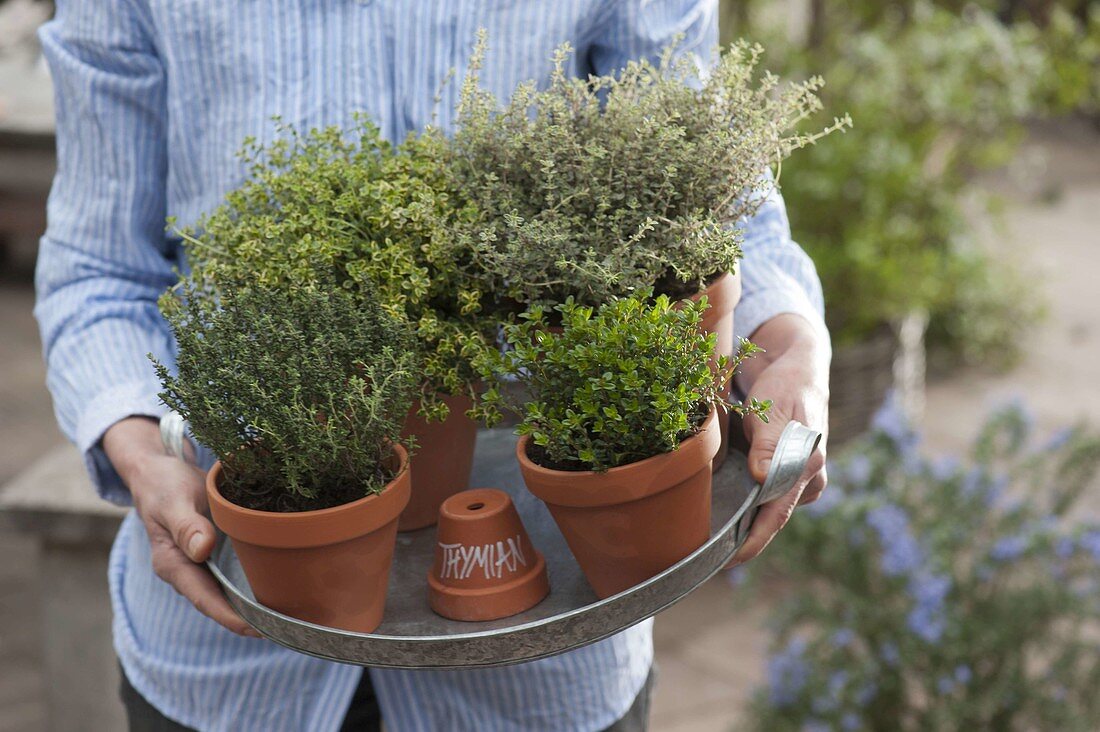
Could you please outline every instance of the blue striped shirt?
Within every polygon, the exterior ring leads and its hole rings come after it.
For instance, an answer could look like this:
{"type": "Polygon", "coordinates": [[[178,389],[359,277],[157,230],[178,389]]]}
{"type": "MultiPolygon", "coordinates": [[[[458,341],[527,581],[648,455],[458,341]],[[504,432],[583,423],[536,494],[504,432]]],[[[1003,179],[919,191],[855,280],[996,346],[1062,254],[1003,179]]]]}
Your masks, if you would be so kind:
{"type": "MultiPolygon", "coordinates": [[[[126,416],[163,414],[147,353],[170,362],[175,347],[154,302],[182,263],[180,241],[164,232],[167,215],[187,224],[211,209],[247,174],[235,153],[248,135],[267,143],[275,136],[274,114],[300,128],[350,124],[355,111],[366,111],[392,140],[437,118],[444,129],[453,123],[457,86],[444,86],[439,106],[433,100],[451,68],[463,75],[478,27],[488,28],[491,45],[481,80],[505,98],[520,81],[547,79],[552,49],[567,40],[574,46],[574,73],[611,72],[632,58],[651,57],[678,34],[684,36],[683,50],[706,57],[717,41],[715,0],[514,0],[253,0],[217,3],[194,0],[64,0],[40,36],[56,89],[59,168],[51,194],[37,273],[37,308],[57,416],[63,430],[80,448],[101,495],[124,505],[130,497],[97,444],[107,427],[126,416]]],[[[272,643],[236,637],[199,614],[152,572],[149,545],[140,521],[132,512],[123,523],[109,563],[115,644],[126,673],[139,692],[169,717],[199,730],[337,730],[362,670],[293,653],[272,643]]],[[[579,651],[510,668],[454,671],[370,671],[390,730],[584,730],[605,728],[625,713],[645,681],[653,656],[650,621],[579,651]]],[[[778,313],[797,312],[823,329],[821,292],[812,264],[792,241],[781,198],[775,194],[746,226],[742,300],[737,309],[737,330],[746,335],[778,313]]]]}

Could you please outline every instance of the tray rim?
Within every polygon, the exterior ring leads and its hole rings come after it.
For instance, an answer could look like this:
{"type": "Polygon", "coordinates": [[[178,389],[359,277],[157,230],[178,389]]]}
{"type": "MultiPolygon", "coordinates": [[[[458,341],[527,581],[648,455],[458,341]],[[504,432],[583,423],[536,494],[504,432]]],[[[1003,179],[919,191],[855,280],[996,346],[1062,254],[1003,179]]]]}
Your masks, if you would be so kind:
{"type": "MultiPolygon", "coordinates": [[[[754,484],[745,500],[723,526],[701,546],[685,558],[643,582],[617,594],[546,618],[495,629],[442,635],[399,635],[346,631],[291,617],[271,609],[248,597],[221,571],[214,558],[224,551],[221,544],[229,538],[218,529],[218,547],[206,563],[218,581],[231,597],[254,611],[292,625],[305,627],[322,632],[361,639],[410,644],[429,644],[450,641],[476,640],[488,637],[503,636],[567,620],[608,606],[620,604],[625,598],[642,592],[693,563],[699,555],[705,554],[716,544],[727,539],[731,532],[738,532],[741,521],[756,504],[762,489],[761,484],[754,484]]],[[[687,592],[672,597],[658,608],[602,636],[594,638],[579,645],[586,645],[600,640],[655,615],[674,604],[719,572],[734,555],[747,538],[747,532],[739,532],[732,548],[721,562],[687,592]]],[[[356,662],[317,653],[291,645],[256,628],[268,638],[296,651],[320,658],[347,663],[356,662]]],[[[572,646],[558,651],[510,662],[515,663],[558,654],[580,646],[572,646]]],[[[503,665],[493,663],[482,666],[503,665]]]]}
{"type": "MultiPolygon", "coordinates": [[[[471,633],[453,633],[441,635],[391,635],[384,633],[362,633],[355,631],[344,631],[328,625],[320,625],[286,615],[247,597],[224,574],[211,555],[206,564],[224,588],[230,589],[243,602],[264,613],[297,625],[305,625],[321,631],[332,632],[364,638],[375,638],[380,641],[399,641],[405,643],[412,641],[434,642],[448,640],[462,640],[493,635],[504,635],[562,619],[605,605],[615,603],[623,598],[647,588],[678,571],[684,566],[691,564],[697,555],[704,554],[707,549],[726,537],[731,530],[736,531],[738,523],[755,504],[760,494],[761,488],[759,484],[754,484],[746,499],[723,526],[701,546],[669,568],[662,570],[645,581],[611,596],[569,611],[550,616],[546,619],[511,625],[490,631],[478,631],[471,633]]],[[[737,536],[734,549],[726,560],[731,559],[749,535],[737,536]]],[[[218,529],[218,545],[229,537],[218,529]]],[[[718,566],[707,580],[723,568],[718,566]]]]}

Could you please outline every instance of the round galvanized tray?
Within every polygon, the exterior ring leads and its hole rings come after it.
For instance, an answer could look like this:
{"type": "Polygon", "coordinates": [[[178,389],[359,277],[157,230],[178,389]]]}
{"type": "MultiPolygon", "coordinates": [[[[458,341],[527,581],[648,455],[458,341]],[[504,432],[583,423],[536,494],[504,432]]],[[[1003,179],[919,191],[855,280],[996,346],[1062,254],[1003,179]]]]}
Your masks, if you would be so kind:
{"type": "Polygon", "coordinates": [[[478,437],[471,487],[497,487],[510,492],[536,547],[546,555],[552,592],[539,605],[521,614],[491,622],[462,622],[447,620],[433,613],[428,604],[426,577],[434,558],[435,527],[398,535],[383,623],[374,633],[355,633],[312,624],[273,611],[256,602],[230,542],[222,535],[208,564],[238,614],[263,635],[296,651],[326,659],[365,666],[401,668],[480,667],[506,665],[553,655],[600,640],[639,622],[676,603],[726,565],[744,540],[759,505],[784,493],[798,478],[821,435],[793,421],[785,430],[765,485],[754,485],[747,471],[744,456],[733,451],[715,477],[713,488],[712,535],[709,541],[688,557],[640,585],[601,601],[594,595],[545,507],[525,490],[514,456],[515,437],[506,429],[482,431],[478,437]]]}

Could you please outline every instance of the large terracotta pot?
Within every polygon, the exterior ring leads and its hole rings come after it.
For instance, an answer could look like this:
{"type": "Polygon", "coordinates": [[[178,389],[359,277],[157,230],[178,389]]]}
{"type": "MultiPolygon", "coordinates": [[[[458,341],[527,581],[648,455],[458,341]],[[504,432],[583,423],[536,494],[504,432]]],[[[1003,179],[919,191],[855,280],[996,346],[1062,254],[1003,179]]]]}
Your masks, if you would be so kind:
{"type": "Polygon", "coordinates": [[[396,537],[398,517],[410,498],[410,477],[407,452],[399,444],[394,447],[399,473],[380,493],[344,505],[313,511],[282,513],[252,510],[229,502],[220,492],[221,463],[216,463],[207,475],[206,488],[213,522],[230,538],[256,599],[269,608],[301,620],[350,631],[371,632],[381,623],[396,537]]]}
{"type": "Polygon", "coordinates": [[[717,413],[712,411],[698,434],[683,442],[677,450],[603,472],[553,470],[537,465],[528,458],[529,435],[521,438],[517,445],[517,456],[527,488],[546,504],[592,588],[600,598],[606,598],[641,583],[689,555],[709,539],[712,477],[711,463],[720,446],[717,413]]]}
{"type": "Polygon", "coordinates": [[[416,437],[416,451],[411,460],[411,498],[400,518],[399,531],[410,531],[433,525],[437,522],[440,505],[449,497],[468,488],[477,432],[477,423],[466,416],[466,412],[474,405],[468,396],[440,395],[441,399],[450,409],[448,417],[442,422],[427,421],[418,416],[419,402],[414,404],[407,418],[401,434],[403,439],[411,435],[416,437]]]}
{"type": "MultiPolygon", "coordinates": [[[[698,300],[704,293],[708,298],[708,308],[704,313],[701,325],[703,332],[718,334],[715,356],[733,357],[736,349],[734,334],[734,310],[741,296],[741,281],[739,273],[727,273],[720,276],[709,285],[706,290],[693,296],[691,300],[698,300]]],[[[722,414],[719,418],[721,444],[712,466],[715,471],[722,465],[728,452],[728,415],[722,414]]],[[[732,384],[727,384],[722,391],[724,397],[729,397],[732,384]]]]}

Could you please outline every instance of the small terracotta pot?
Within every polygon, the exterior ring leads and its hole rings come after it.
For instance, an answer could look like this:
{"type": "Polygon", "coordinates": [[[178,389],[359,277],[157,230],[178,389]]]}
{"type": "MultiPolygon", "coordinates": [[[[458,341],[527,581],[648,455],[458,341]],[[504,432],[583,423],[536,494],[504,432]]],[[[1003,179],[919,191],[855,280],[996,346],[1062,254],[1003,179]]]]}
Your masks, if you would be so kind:
{"type": "Polygon", "coordinates": [[[468,488],[477,434],[477,423],[466,416],[466,412],[474,405],[468,396],[440,395],[441,400],[449,407],[449,415],[443,422],[427,421],[417,415],[420,406],[419,402],[414,404],[407,417],[401,435],[403,439],[411,435],[416,437],[416,449],[411,461],[411,498],[400,518],[399,531],[411,531],[433,525],[437,520],[440,506],[448,497],[468,488]]]}
{"type": "Polygon", "coordinates": [[[592,588],[600,598],[606,598],[641,583],[679,561],[704,544],[710,536],[710,521],[712,476],[711,463],[721,444],[716,411],[710,412],[699,433],[683,442],[677,450],[599,473],[591,471],[559,471],[538,466],[526,456],[531,437],[523,436],[517,445],[517,456],[527,488],[546,504],[592,588]]]}
{"type": "MultiPolygon", "coordinates": [[[[689,298],[695,302],[705,294],[708,298],[708,307],[703,316],[701,328],[704,333],[716,333],[718,337],[715,352],[716,357],[722,356],[733,357],[735,350],[734,327],[734,310],[741,297],[742,287],[739,273],[724,273],[713,281],[706,290],[689,298]]],[[[728,452],[728,415],[720,414],[719,419],[721,438],[721,446],[713,462],[713,470],[717,471],[724,461],[728,452]]],[[[729,383],[723,387],[722,394],[728,398],[733,384],[729,383]]]]}
{"type": "Polygon", "coordinates": [[[434,565],[428,575],[430,606],[441,616],[460,621],[486,621],[511,616],[535,606],[550,593],[545,558],[534,547],[508,494],[497,489],[474,489],[451,496],[440,507],[434,565]]]}
{"type": "Polygon", "coordinates": [[[394,456],[399,472],[380,494],[369,496],[344,505],[319,510],[291,513],[258,511],[235,505],[223,497],[218,488],[222,467],[219,461],[207,474],[206,487],[213,523],[229,536],[256,599],[265,606],[289,616],[320,625],[352,631],[372,632],[382,620],[390,567],[394,552],[398,517],[409,500],[410,486],[407,452],[399,445],[394,445],[394,456]]]}

